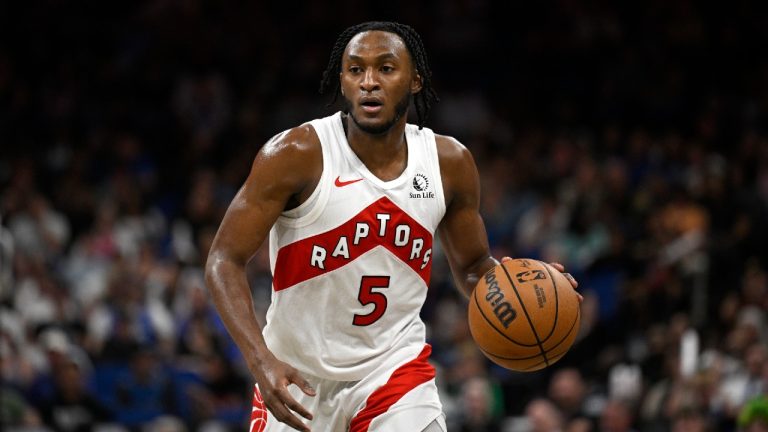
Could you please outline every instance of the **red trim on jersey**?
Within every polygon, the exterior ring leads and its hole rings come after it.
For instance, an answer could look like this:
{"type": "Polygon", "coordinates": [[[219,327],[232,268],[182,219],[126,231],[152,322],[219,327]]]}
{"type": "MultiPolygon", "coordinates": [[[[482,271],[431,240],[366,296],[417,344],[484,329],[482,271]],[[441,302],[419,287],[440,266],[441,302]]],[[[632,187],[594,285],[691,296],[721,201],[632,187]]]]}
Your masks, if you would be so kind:
{"type": "Polygon", "coordinates": [[[435,378],[435,369],[427,361],[431,353],[431,346],[427,343],[419,356],[396,369],[385,384],[373,392],[366,401],[365,407],[357,413],[350,423],[349,432],[366,432],[372,420],[386,411],[406,394],[417,386],[435,378]]]}
{"type": "Polygon", "coordinates": [[[273,282],[274,291],[279,291],[344,266],[377,246],[385,247],[398,258],[408,265],[429,285],[432,257],[422,269],[425,252],[432,248],[433,237],[430,232],[388,198],[382,197],[345,222],[333,229],[289,244],[279,249],[276,260],[273,282]],[[396,227],[403,224],[410,228],[410,235],[407,243],[403,246],[395,246],[396,227]],[[327,253],[323,263],[324,269],[310,265],[314,246],[322,247],[327,253]],[[349,260],[343,256],[332,256],[341,237],[346,237],[349,260]],[[368,237],[361,238],[357,245],[353,244],[358,223],[368,223],[368,237]],[[419,255],[410,260],[414,239],[422,239],[423,243],[419,255]],[[386,220],[384,236],[379,236],[381,221],[377,218],[377,214],[388,214],[390,219],[386,220]]]}

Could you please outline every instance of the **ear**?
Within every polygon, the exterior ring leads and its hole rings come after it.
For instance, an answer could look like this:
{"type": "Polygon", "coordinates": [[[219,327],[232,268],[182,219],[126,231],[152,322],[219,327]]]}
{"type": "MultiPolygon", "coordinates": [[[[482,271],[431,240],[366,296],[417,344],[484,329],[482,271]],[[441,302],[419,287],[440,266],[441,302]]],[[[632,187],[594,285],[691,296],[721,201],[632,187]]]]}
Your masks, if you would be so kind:
{"type": "Polygon", "coordinates": [[[342,80],[342,73],[339,73],[339,89],[342,96],[344,96],[344,90],[342,84],[341,86],[342,80]]]}
{"type": "Polygon", "coordinates": [[[413,94],[415,94],[421,91],[423,85],[423,81],[421,76],[418,71],[415,71],[410,87],[412,95],[413,94]]]}

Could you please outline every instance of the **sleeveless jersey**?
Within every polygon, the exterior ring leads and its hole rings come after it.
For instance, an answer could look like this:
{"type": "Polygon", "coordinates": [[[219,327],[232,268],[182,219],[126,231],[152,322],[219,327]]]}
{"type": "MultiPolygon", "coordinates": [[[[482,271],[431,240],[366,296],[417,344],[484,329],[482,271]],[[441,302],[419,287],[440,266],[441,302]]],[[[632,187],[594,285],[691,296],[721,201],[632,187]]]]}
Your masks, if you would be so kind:
{"type": "Polygon", "coordinates": [[[317,187],[305,202],[281,215],[270,231],[270,258],[273,277],[272,299],[263,333],[268,346],[277,357],[304,372],[324,379],[343,380],[359,380],[385,362],[415,358],[424,349],[425,327],[419,315],[427,294],[432,261],[433,235],[446,210],[434,133],[428,129],[406,124],[407,166],[399,177],[390,181],[383,181],[371,173],[349,146],[343,129],[341,112],[331,116],[310,122],[318,136],[322,147],[323,170],[317,187]]]}

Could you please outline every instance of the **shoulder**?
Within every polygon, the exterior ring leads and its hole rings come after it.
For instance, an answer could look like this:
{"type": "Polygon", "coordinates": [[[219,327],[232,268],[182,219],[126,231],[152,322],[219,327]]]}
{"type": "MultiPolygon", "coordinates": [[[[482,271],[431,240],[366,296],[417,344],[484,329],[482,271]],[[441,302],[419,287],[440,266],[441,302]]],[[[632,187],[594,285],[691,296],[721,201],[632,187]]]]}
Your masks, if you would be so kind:
{"type": "Polygon", "coordinates": [[[250,174],[246,182],[246,186],[256,186],[267,191],[274,189],[280,192],[300,193],[315,185],[322,173],[322,151],[320,141],[312,126],[307,123],[284,131],[272,137],[259,150],[253,162],[250,174]]]}
{"type": "Polygon", "coordinates": [[[259,151],[260,156],[271,158],[283,156],[291,159],[296,158],[316,156],[321,155],[321,146],[319,138],[313,127],[307,123],[302,125],[286,130],[270,138],[259,151]]]}
{"type": "Polygon", "coordinates": [[[464,170],[470,168],[474,168],[474,160],[469,149],[456,139],[450,136],[435,134],[435,138],[440,165],[443,172],[449,174],[458,169],[464,170]]]}
{"type": "Polygon", "coordinates": [[[451,203],[459,195],[472,195],[478,193],[479,181],[475,162],[469,149],[456,139],[450,136],[435,134],[435,138],[443,186],[446,197],[446,203],[451,203]]]}

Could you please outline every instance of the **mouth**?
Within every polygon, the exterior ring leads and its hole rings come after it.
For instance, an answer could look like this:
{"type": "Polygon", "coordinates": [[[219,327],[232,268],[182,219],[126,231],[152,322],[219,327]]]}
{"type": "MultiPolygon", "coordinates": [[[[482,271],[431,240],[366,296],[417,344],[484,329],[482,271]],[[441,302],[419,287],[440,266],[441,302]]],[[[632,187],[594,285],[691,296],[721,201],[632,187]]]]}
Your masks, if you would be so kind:
{"type": "Polygon", "coordinates": [[[360,105],[363,111],[367,113],[378,113],[383,107],[383,103],[377,98],[365,98],[360,101],[360,105]]]}

